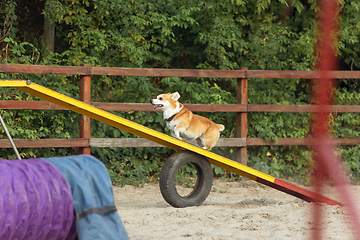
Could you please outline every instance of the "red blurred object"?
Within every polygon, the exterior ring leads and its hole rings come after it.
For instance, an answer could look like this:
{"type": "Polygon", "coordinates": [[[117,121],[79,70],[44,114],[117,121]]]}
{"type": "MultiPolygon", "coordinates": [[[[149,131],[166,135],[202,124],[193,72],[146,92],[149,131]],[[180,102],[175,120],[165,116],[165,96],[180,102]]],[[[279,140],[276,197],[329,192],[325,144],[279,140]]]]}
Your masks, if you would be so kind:
{"type": "MultiPolygon", "coordinates": [[[[327,105],[331,105],[334,101],[332,91],[336,84],[335,79],[330,78],[329,71],[337,69],[337,61],[335,49],[336,45],[338,14],[338,2],[335,0],[322,0],[320,3],[320,33],[318,43],[319,57],[318,64],[318,68],[321,74],[321,77],[316,84],[315,88],[318,89],[313,93],[313,98],[318,105],[318,111],[315,118],[313,132],[317,143],[313,148],[315,155],[316,168],[314,174],[314,191],[320,195],[324,181],[323,179],[332,178],[342,198],[342,201],[351,219],[353,226],[353,230],[358,238],[360,238],[360,223],[349,187],[344,174],[341,169],[341,161],[334,153],[335,146],[331,144],[331,139],[329,135],[329,126],[328,122],[330,109],[327,109],[327,105]]],[[[314,228],[312,237],[317,240],[321,238],[322,234],[320,228],[322,215],[321,206],[318,204],[314,204],[313,216],[314,228]]]]}

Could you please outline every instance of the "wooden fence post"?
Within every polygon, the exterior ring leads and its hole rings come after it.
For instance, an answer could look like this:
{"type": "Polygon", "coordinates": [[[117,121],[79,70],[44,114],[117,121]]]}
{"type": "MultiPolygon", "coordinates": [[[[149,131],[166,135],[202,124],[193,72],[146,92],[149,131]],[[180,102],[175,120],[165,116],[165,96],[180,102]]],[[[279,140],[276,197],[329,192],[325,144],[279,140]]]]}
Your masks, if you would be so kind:
{"type": "MultiPolygon", "coordinates": [[[[248,85],[248,80],[245,78],[238,78],[237,81],[237,103],[240,104],[246,104],[247,106],[248,95],[247,97],[248,85]]],[[[240,138],[247,138],[247,112],[238,112],[236,122],[237,120],[237,137],[240,138]]],[[[247,147],[245,146],[243,147],[239,147],[237,148],[236,161],[242,164],[247,165],[247,147]]],[[[243,70],[247,70],[247,68],[240,68],[243,70]]]]}
{"type": "MultiPolygon", "coordinates": [[[[79,88],[80,92],[79,94],[80,100],[86,103],[91,103],[91,76],[90,74],[88,75],[81,75],[80,78],[80,84],[79,88]]],[[[79,137],[81,138],[88,139],[90,145],[90,122],[91,118],[84,115],[80,115],[79,129],[80,129],[79,137]]],[[[79,154],[85,154],[90,155],[90,146],[86,147],[80,147],[79,150],[79,154]]],[[[92,65],[88,64],[83,64],[82,66],[86,67],[90,67],[92,65]]]]}

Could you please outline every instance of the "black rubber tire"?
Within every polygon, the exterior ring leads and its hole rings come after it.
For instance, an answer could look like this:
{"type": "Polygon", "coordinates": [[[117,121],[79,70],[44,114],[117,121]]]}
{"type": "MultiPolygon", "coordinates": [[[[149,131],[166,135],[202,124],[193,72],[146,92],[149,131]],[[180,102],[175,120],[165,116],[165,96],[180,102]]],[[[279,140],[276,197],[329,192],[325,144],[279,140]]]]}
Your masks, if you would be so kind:
{"type": "Polygon", "coordinates": [[[185,150],[177,152],[171,156],[165,163],[161,171],[160,176],[160,187],[161,193],[166,202],[173,206],[178,208],[182,208],[194,206],[197,206],[204,202],[211,190],[213,179],[213,174],[211,165],[207,159],[203,156],[190,151],[185,150]],[[192,163],[195,167],[197,171],[197,182],[192,192],[188,195],[184,197],[180,196],[176,189],[175,181],[178,170],[186,163],[192,163]]]}

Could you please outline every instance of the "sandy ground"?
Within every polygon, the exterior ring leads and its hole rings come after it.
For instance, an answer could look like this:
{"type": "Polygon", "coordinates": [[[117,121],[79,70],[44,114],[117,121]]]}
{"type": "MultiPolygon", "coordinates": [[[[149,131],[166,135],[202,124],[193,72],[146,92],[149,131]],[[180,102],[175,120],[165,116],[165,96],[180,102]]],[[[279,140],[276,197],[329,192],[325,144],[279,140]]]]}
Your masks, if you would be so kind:
{"type": "MultiPolygon", "coordinates": [[[[126,186],[122,188],[114,186],[115,202],[127,232],[131,240],[160,239],[257,239],[311,239],[313,226],[312,213],[314,203],[309,203],[268,187],[262,187],[255,182],[249,180],[240,182],[228,182],[214,179],[213,190],[204,203],[199,206],[179,209],[173,207],[166,203],[161,194],[157,184],[148,184],[143,187],[126,186]]],[[[321,204],[324,213],[322,224],[323,239],[355,239],[351,227],[351,222],[344,207],[321,204]]],[[[328,187],[324,195],[340,201],[336,188],[328,187]]],[[[352,186],[352,191],[355,198],[356,205],[360,207],[360,186],[352,186]]]]}

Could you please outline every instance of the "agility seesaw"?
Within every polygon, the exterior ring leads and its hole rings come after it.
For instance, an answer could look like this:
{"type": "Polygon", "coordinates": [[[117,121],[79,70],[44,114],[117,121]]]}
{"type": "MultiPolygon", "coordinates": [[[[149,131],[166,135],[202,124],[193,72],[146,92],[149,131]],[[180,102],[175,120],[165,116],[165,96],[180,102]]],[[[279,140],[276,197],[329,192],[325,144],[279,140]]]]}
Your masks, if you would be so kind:
{"type": "Polygon", "coordinates": [[[276,189],[309,202],[323,202],[332,205],[343,205],[339,202],[280,179],[261,172],[219,155],[186,142],[177,139],[144,126],[123,118],[57,92],[27,80],[0,80],[0,87],[13,87],[76,112],[82,114],[120,129],[155,142],[178,151],[179,151],[169,158],[162,169],[160,177],[160,186],[162,194],[167,202],[176,207],[184,207],[198,205],[204,201],[210,192],[212,183],[212,173],[210,163],[217,166],[265,185],[276,189]],[[187,196],[183,197],[178,194],[175,187],[175,176],[178,169],[187,162],[193,163],[197,170],[198,174],[198,178],[197,183],[193,191],[187,196]]]}

